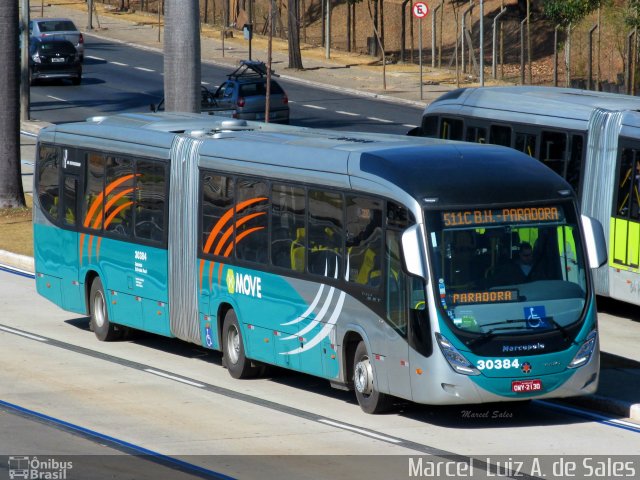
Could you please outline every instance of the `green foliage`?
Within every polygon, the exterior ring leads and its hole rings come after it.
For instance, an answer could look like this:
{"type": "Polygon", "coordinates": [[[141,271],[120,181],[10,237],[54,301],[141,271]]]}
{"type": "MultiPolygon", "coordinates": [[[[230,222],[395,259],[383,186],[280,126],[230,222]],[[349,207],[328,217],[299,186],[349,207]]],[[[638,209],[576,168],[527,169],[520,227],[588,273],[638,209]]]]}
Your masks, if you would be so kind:
{"type": "Polygon", "coordinates": [[[628,9],[625,15],[625,23],[628,27],[633,28],[640,28],[640,0],[629,0],[629,4],[628,9]]]}
{"type": "Polygon", "coordinates": [[[543,4],[544,14],[552,21],[565,27],[570,24],[574,24],[579,22],[587,15],[606,3],[606,0],[544,0],[543,4]]]}

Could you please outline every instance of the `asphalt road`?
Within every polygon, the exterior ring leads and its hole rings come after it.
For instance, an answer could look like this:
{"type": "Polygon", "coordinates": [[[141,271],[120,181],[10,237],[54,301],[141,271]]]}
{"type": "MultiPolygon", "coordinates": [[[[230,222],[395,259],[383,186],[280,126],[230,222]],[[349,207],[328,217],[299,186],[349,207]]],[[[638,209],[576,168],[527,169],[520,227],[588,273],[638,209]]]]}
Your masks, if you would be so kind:
{"type": "MultiPolygon", "coordinates": [[[[73,86],[68,81],[36,85],[31,88],[31,118],[54,123],[81,121],[91,116],[124,112],[149,111],[150,104],[159,102],[163,95],[163,56],[159,53],[97,39],[88,35],[82,82],[80,86],[73,86]]],[[[384,133],[404,134],[417,123],[422,113],[420,108],[319,88],[287,80],[278,79],[290,98],[291,124],[300,126],[384,133]]],[[[212,91],[225,80],[228,70],[204,63],[202,67],[202,82],[212,91]]]]}
{"type": "Polygon", "coordinates": [[[197,473],[202,469],[238,478],[400,478],[406,476],[408,459],[453,457],[468,464],[473,457],[477,468],[485,472],[487,457],[491,469],[505,456],[531,459],[531,455],[543,455],[549,460],[561,455],[636,455],[640,429],[624,428],[569,413],[547,402],[447,407],[429,407],[400,402],[392,414],[375,416],[362,413],[351,393],[333,390],[324,379],[278,370],[266,378],[244,381],[233,380],[220,365],[220,354],[183,342],[141,332],[122,342],[100,343],[88,329],[88,319],[64,312],[36,294],[33,279],[0,270],[0,411],[0,455],[18,456],[32,454],[58,456],[95,450],[95,445],[62,441],[63,436],[48,435],[52,428],[82,436],[84,440],[128,452],[150,452],[150,461],[167,458],[187,464],[197,473]],[[16,419],[16,407],[23,413],[16,419]],[[384,462],[384,455],[396,455],[384,462]]]}

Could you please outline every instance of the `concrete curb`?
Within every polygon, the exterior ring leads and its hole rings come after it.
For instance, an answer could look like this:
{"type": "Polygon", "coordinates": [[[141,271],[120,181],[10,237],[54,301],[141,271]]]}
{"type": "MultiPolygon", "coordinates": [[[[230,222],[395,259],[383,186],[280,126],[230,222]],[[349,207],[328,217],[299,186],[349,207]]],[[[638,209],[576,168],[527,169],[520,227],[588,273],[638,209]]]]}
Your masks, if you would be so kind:
{"type": "Polygon", "coordinates": [[[565,398],[553,400],[555,402],[599,412],[633,420],[640,421],[640,404],[636,404],[629,402],[609,397],[598,395],[588,395],[590,396],[565,398]]]}
{"type": "Polygon", "coordinates": [[[23,270],[30,273],[35,273],[34,260],[32,257],[21,255],[6,251],[0,250],[0,263],[8,265],[13,267],[17,269],[23,270]]]}

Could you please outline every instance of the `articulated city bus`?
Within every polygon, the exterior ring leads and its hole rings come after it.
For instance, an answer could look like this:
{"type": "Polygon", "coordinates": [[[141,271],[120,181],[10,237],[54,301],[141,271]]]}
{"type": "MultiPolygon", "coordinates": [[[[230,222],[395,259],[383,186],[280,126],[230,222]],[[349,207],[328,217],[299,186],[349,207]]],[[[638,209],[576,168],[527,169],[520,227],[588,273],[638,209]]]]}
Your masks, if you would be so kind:
{"type": "Polygon", "coordinates": [[[429,137],[497,144],[512,147],[536,158],[565,178],[578,193],[581,212],[599,220],[604,227],[608,245],[609,263],[593,273],[597,293],[640,306],[640,98],[618,94],[549,87],[520,87],[461,88],[445,94],[426,108],[420,129],[412,133],[429,137]]]}
{"type": "Polygon", "coordinates": [[[90,325],[99,340],[116,340],[130,327],[221,350],[224,365],[235,379],[261,375],[270,364],[329,379],[333,387],[353,390],[363,410],[372,414],[390,408],[395,397],[428,404],[474,403],[572,396],[595,392],[598,381],[599,361],[595,297],[590,270],[607,261],[600,223],[578,213],[576,198],[567,182],[525,154],[503,147],[399,136],[314,130],[185,114],[126,114],[48,127],[39,134],[34,196],[34,236],[37,291],[64,309],[90,316],[90,325]],[[531,257],[527,268],[515,261],[528,250],[531,257]]]}

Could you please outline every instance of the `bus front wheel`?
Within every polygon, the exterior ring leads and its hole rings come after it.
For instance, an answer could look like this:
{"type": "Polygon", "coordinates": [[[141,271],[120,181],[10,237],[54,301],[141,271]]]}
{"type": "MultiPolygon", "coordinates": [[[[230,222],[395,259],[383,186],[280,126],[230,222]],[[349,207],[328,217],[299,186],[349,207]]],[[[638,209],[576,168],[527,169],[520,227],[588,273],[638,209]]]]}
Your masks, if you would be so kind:
{"type": "Polygon", "coordinates": [[[90,308],[90,328],[95,334],[100,341],[111,341],[116,340],[121,337],[122,330],[109,321],[106,298],[100,278],[96,278],[91,285],[89,304],[90,308]]]}
{"type": "Polygon", "coordinates": [[[246,358],[242,335],[239,326],[237,316],[233,310],[229,310],[225,316],[224,320],[222,342],[223,362],[232,377],[238,379],[249,378],[255,376],[259,370],[251,364],[251,360],[246,358]]]}
{"type": "Polygon", "coordinates": [[[362,410],[367,413],[374,414],[385,412],[391,407],[392,401],[392,397],[384,393],[378,391],[375,384],[375,379],[373,365],[365,343],[360,341],[355,351],[353,373],[354,371],[354,387],[357,400],[362,410]]]}

